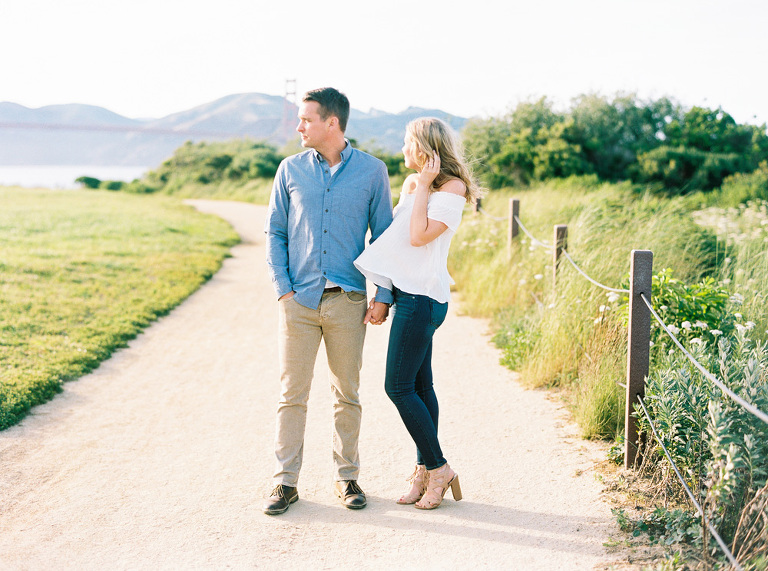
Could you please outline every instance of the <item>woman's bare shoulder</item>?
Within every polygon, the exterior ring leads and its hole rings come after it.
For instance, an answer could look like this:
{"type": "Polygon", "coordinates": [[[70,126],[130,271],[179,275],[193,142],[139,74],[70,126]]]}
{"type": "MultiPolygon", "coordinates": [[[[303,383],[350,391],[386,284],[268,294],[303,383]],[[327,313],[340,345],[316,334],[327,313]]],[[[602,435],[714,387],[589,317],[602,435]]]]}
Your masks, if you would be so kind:
{"type": "Polygon", "coordinates": [[[464,196],[466,193],[466,186],[462,180],[458,179],[450,179],[441,186],[438,190],[438,192],[444,192],[461,196],[464,196]]]}
{"type": "Polygon", "coordinates": [[[402,187],[402,191],[406,193],[411,193],[416,187],[418,183],[418,177],[419,177],[418,173],[412,173],[406,178],[404,182],[402,187]]]}

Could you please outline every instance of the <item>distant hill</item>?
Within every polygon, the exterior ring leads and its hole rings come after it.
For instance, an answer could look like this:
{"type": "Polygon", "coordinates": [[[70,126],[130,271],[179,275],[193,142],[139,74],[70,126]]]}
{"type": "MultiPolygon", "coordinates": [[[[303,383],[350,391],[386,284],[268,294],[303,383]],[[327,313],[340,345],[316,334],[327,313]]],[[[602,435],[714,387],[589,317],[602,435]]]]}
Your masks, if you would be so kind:
{"type": "MultiPolygon", "coordinates": [[[[222,140],[240,137],[265,140],[278,146],[298,137],[295,132],[297,108],[282,97],[255,93],[228,95],[215,101],[157,119],[131,119],[100,107],[80,104],[54,105],[33,109],[11,102],[0,102],[0,165],[124,165],[155,166],[171,156],[174,150],[188,140],[222,140]]],[[[365,146],[396,153],[401,148],[405,125],[413,118],[426,115],[440,117],[460,131],[467,119],[433,109],[410,108],[396,115],[374,109],[367,113],[352,109],[347,134],[365,146]]]]}

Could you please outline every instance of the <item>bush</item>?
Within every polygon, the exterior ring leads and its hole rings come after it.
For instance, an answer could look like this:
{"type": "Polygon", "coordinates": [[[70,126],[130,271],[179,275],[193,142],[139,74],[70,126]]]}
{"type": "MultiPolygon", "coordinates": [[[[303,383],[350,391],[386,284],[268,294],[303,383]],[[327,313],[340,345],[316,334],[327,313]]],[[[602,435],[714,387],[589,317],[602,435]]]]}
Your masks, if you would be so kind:
{"type": "Polygon", "coordinates": [[[101,180],[93,177],[86,176],[82,176],[75,179],[75,183],[76,182],[80,184],[85,188],[92,189],[99,189],[101,182],[101,180]]]}
{"type": "Polygon", "coordinates": [[[136,184],[131,191],[157,192],[194,197],[217,195],[224,197],[242,199],[252,194],[251,187],[256,186],[263,187],[267,181],[271,182],[283,157],[273,146],[265,143],[246,140],[235,140],[223,142],[207,142],[195,143],[187,142],[176,150],[173,156],[156,169],[149,172],[141,182],[143,189],[136,184]]]}
{"type": "MultiPolygon", "coordinates": [[[[768,555],[768,531],[753,508],[768,499],[768,426],[723,393],[679,352],[669,355],[664,367],[649,376],[644,399],[659,436],[690,487],[702,501],[708,517],[725,541],[741,554],[742,562],[755,557],[768,555]]],[[[708,370],[713,372],[735,392],[761,410],[768,411],[768,350],[765,344],[753,342],[748,336],[748,329],[743,327],[729,337],[720,337],[716,344],[702,343],[691,348],[694,357],[708,370]]],[[[661,475],[658,485],[682,493],[660,445],[654,444],[647,453],[644,462],[659,464],[656,473],[661,475]]],[[[638,409],[641,431],[651,438],[651,429],[643,413],[638,409]]]]}
{"type": "Polygon", "coordinates": [[[106,190],[113,191],[118,191],[123,190],[127,183],[120,181],[107,180],[109,181],[101,181],[99,188],[106,190]]]}
{"type": "Polygon", "coordinates": [[[677,147],[661,146],[638,156],[637,177],[640,181],[647,183],[657,182],[662,184],[666,193],[672,195],[689,193],[694,190],[711,190],[719,186],[727,176],[742,171],[746,167],[742,156],[734,153],[714,153],[686,147],[677,147]]]}
{"type": "Polygon", "coordinates": [[[480,161],[476,173],[488,188],[497,189],[510,185],[527,185],[552,178],[594,173],[603,181],[618,182],[624,180],[657,185],[668,195],[686,194],[696,190],[710,191],[720,186],[725,178],[738,172],[749,172],[768,159],[768,136],[764,126],[741,125],[721,109],[693,108],[686,110],[667,98],[643,102],[633,94],[618,94],[612,98],[590,94],[574,98],[568,111],[555,111],[551,102],[545,98],[532,102],[522,102],[504,117],[469,121],[463,131],[465,145],[471,156],[480,161]]]}
{"type": "Polygon", "coordinates": [[[735,206],[753,200],[768,200],[768,162],[763,160],[758,169],[750,173],[738,173],[728,177],[724,180],[716,200],[720,206],[735,206]]]}
{"type": "MultiPolygon", "coordinates": [[[[731,296],[725,286],[717,282],[711,277],[690,285],[672,277],[672,269],[666,268],[653,275],[651,302],[656,312],[676,337],[685,345],[708,343],[715,344],[720,336],[728,336],[733,332],[735,325],[733,316],[729,312],[731,296]]],[[[662,360],[668,351],[676,347],[656,319],[651,318],[651,329],[652,356],[654,361],[662,360]]],[[[619,309],[624,323],[628,323],[629,299],[627,294],[620,296],[619,309]]]]}

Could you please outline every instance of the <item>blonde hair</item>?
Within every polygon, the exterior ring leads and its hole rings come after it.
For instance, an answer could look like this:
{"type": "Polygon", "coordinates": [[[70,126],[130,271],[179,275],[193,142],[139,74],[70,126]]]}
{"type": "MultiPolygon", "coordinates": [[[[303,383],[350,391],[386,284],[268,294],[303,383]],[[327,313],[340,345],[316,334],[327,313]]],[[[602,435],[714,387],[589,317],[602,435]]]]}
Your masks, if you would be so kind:
{"type": "Polygon", "coordinates": [[[430,117],[416,118],[407,125],[406,132],[416,145],[416,157],[417,163],[420,169],[436,152],[440,159],[440,171],[432,184],[430,191],[434,192],[451,179],[457,179],[462,181],[466,188],[465,197],[467,202],[475,202],[482,196],[483,191],[476,183],[471,169],[458,138],[448,125],[439,119],[430,117]]]}

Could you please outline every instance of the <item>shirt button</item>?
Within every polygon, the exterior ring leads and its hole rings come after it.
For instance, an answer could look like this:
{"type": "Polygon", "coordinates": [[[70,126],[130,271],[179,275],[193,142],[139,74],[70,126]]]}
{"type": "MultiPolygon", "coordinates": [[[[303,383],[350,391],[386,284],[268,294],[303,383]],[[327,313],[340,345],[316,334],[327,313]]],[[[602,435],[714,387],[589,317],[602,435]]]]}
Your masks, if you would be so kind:
{"type": "Polygon", "coordinates": [[[327,209],[325,209],[326,214],[329,210],[327,209]]]}
{"type": "Polygon", "coordinates": [[[324,254],[328,253],[324,250],[323,253],[324,254]]]}
{"type": "Polygon", "coordinates": [[[324,233],[327,233],[327,230],[324,230],[324,233]]]}
{"type": "Polygon", "coordinates": [[[327,189],[327,192],[330,192],[330,189],[327,189]]]}

